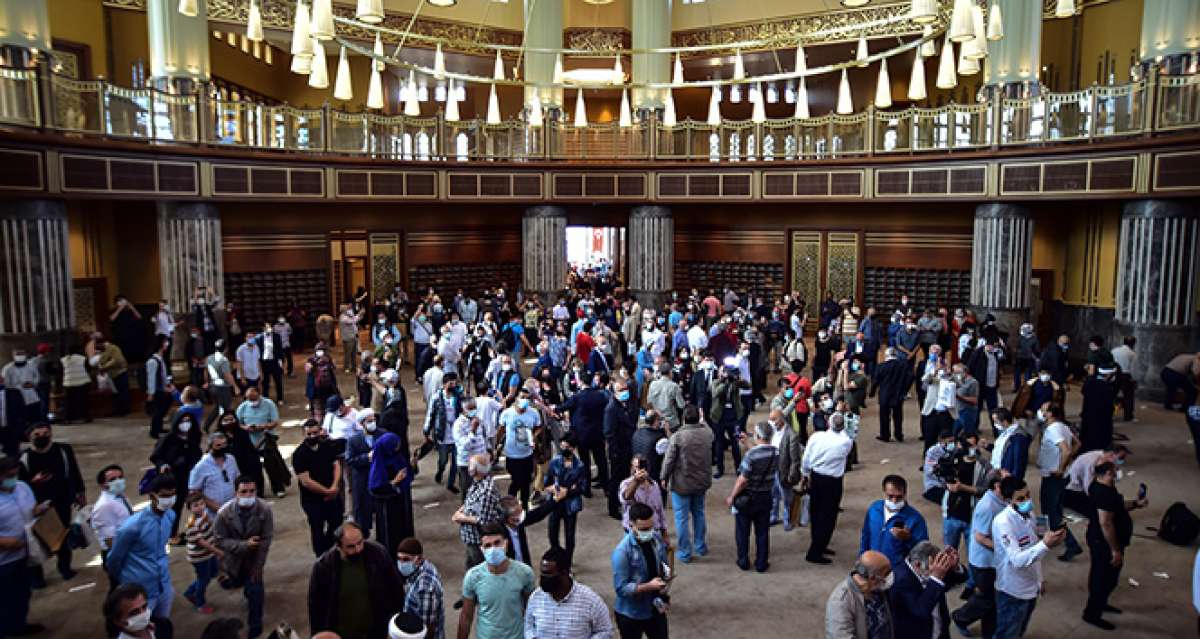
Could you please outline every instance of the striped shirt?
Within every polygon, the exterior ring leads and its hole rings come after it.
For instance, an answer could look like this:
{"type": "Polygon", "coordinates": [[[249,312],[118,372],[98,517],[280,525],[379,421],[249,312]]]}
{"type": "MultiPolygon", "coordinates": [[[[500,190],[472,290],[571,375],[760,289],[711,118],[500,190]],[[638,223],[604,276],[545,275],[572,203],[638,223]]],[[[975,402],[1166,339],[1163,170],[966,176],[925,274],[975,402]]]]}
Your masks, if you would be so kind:
{"type": "Polygon", "coordinates": [[[560,602],[540,588],[531,595],[525,610],[524,627],[525,637],[532,639],[611,639],[615,634],[606,604],[591,588],[574,581],[571,590],[560,602]]]}
{"type": "Polygon", "coordinates": [[[213,555],[212,551],[201,544],[202,540],[213,545],[214,535],[212,528],[212,523],[206,512],[201,512],[200,515],[193,515],[189,522],[185,533],[186,539],[187,558],[190,563],[201,563],[210,559],[213,555]]]}

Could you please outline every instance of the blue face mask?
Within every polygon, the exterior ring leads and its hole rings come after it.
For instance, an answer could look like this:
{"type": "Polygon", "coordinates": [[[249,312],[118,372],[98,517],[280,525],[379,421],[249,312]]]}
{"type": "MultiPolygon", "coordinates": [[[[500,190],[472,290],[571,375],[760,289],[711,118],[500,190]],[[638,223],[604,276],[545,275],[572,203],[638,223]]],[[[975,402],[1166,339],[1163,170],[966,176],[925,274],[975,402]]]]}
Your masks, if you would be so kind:
{"type": "Polygon", "coordinates": [[[397,564],[399,572],[405,577],[411,576],[417,569],[416,563],[411,561],[398,561],[397,564]]]}
{"type": "Polygon", "coordinates": [[[517,399],[517,404],[518,408],[523,409],[528,408],[529,404],[529,400],[525,398],[517,399]]]}
{"type": "Polygon", "coordinates": [[[3,490],[10,491],[14,490],[18,482],[17,477],[9,477],[11,478],[6,478],[0,481],[0,486],[3,490]]]}
{"type": "Polygon", "coordinates": [[[785,398],[790,399],[794,396],[794,390],[790,388],[786,388],[788,389],[785,389],[783,394],[785,398]]]}
{"type": "Polygon", "coordinates": [[[651,542],[654,538],[654,531],[652,530],[643,531],[641,530],[635,529],[635,536],[638,542],[642,543],[646,543],[651,542]]]}
{"type": "Polygon", "coordinates": [[[617,392],[616,397],[619,401],[628,401],[630,397],[630,392],[627,390],[617,392]]]}
{"type": "Polygon", "coordinates": [[[1016,504],[1016,510],[1020,513],[1024,515],[1028,515],[1033,511],[1034,505],[1032,499],[1016,504]]]}
{"type": "Polygon", "coordinates": [[[498,566],[504,563],[507,558],[504,547],[502,546],[497,546],[483,549],[484,558],[486,563],[491,566],[498,566]]]}

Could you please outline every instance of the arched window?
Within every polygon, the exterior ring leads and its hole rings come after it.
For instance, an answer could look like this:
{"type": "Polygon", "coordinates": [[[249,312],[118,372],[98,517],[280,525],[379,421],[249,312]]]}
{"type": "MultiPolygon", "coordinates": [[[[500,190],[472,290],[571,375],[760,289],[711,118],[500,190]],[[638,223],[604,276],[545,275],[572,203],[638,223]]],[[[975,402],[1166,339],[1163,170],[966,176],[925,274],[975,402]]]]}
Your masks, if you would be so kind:
{"type": "Polygon", "coordinates": [[[430,160],[430,139],[427,133],[421,131],[416,136],[416,159],[424,161],[430,160]]]}
{"type": "Polygon", "coordinates": [[[709,159],[713,162],[718,162],[720,159],[720,139],[718,134],[714,132],[709,137],[709,159]]]}
{"type": "Polygon", "coordinates": [[[455,138],[455,154],[457,161],[464,162],[468,161],[469,157],[469,143],[467,135],[463,132],[459,132],[455,138]]]}

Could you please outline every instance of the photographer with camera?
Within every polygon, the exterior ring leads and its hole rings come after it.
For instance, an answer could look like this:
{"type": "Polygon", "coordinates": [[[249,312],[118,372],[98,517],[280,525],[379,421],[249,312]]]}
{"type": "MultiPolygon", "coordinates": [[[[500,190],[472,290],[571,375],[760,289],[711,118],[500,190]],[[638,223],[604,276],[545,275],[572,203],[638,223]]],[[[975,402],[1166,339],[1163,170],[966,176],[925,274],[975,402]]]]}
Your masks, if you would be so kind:
{"type": "Polygon", "coordinates": [[[952,480],[957,477],[953,467],[953,454],[956,448],[953,432],[949,430],[943,430],[939,433],[937,442],[926,451],[924,463],[922,468],[923,478],[923,491],[922,496],[927,500],[936,504],[941,504],[946,491],[947,477],[952,480]],[[943,460],[947,465],[943,468],[943,460]]]}
{"type": "Polygon", "coordinates": [[[749,392],[750,384],[742,378],[737,359],[731,357],[726,359],[717,379],[713,381],[711,389],[712,402],[709,413],[709,423],[714,430],[714,462],[717,468],[712,478],[717,479],[724,475],[724,459],[726,447],[732,449],[734,467],[740,466],[742,455],[738,440],[743,435],[740,426],[748,413],[740,398],[742,392],[749,392]]]}

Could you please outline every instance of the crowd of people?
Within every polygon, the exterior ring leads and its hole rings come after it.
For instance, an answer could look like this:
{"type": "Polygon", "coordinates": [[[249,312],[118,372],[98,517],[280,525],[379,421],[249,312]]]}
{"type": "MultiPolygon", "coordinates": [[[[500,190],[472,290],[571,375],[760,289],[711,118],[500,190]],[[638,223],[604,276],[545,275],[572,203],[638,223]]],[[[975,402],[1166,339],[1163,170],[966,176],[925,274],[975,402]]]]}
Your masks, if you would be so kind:
{"type": "MultiPolygon", "coordinates": [[[[156,445],[136,490],[150,505],[134,513],[123,467],[107,464],[95,477],[100,493],[88,516],[110,583],[104,613],[110,636],[170,639],[175,598],[166,547],[183,545],[196,577],[182,598],[205,615],[210,584],[243,592],[247,619],[215,619],[203,637],[258,637],[265,631],[264,574],[275,535],[273,508],[295,482],[315,558],[308,587],[308,623],[314,637],[445,637],[447,614],[458,614],[457,637],[669,637],[672,583],[683,566],[708,555],[706,499],[731,462],[736,478],[722,484],[725,504],[735,517],[736,567],[768,573],[772,527],[810,530],[806,561],[830,565],[842,507],[844,474],[855,466],[867,402],[877,402],[880,442],[905,441],[904,405],[912,401],[919,414],[921,495],[942,508],[942,544],[936,545],[902,475],[887,475],[861,526],[859,553],[846,579],[834,585],[824,613],[827,638],[945,637],[951,628],[1006,639],[1023,635],[1043,587],[1041,561],[1057,545],[1064,562],[1086,552],[1064,523],[1064,507],[1087,519],[1088,596],[1081,618],[1098,629],[1112,630],[1110,603],[1132,530],[1129,512],[1148,502],[1119,492],[1120,467],[1131,452],[1113,426],[1116,404],[1133,421],[1135,341],[1111,349],[1092,336],[1085,365],[1075,369],[1067,358],[1068,334],[1044,343],[1027,323],[1012,337],[968,310],[917,309],[905,294],[883,316],[830,295],[812,310],[794,293],[773,300],[726,290],[671,293],[660,305],[642,306],[607,275],[588,270],[552,299],[495,289],[409,297],[400,289],[371,305],[363,294],[315,322],[312,354],[287,314],[260,327],[233,327],[217,319],[220,301],[200,287],[190,315],[175,315],[162,303],[140,380],[156,445]],[[411,495],[414,481],[433,481],[461,501],[450,522],[421,520],[421,528],[457,526],[466,574],[448,613],[446,585],[423,546],[411,495]],[[592,502],[614,519],[611,554],[613,608],[573,575],[578,516],[592,502]],[[296,367],[305,376],[303,439],[287,461],[278,446],[285,381],[296,367]],[[1077,381],[1083,396],[1079,421],[1065,418],[1066,387],[1077,381]],[[548,550],[537,556],[526,532],[545,519],[548,550]],[[1036,501],[1025,475],[1031,459],[1041,477],[1036,501]],[[1002,406],[1003,376],[1012,375],[1013,402],[1002,406]],[[952,610],[945,594],[961,584],[962,606],[952,610]],[[188,344],[173,349],[176,327],[187,328],[188,344]],[[410,429],[410,401],[422,418],[410,429]]],[[[118,346],[97,333],[77,351],[56,359],[47,345],[32,360],[19,350],[2,372],[0,486],[0,636],[24,636],[42,629],[26,620],[32,590],[44,584],[38,542],[25,536],[32,519],[51,510],[65,523],[88,503],[85,482],[70,444],[54,441],[50,400],[52,381],[66,396],[58,421],[91,418],[75,387],[96,385],[110,391],[116,416],[129,412],[131,366],[118,346]]],[[[1200,460],[1200,354],[1181,354],[1161,371],[1171,409],[1181,390],[1200,460]]],[[[62,579],[74,577],[70,542],[54,552],[62,579]]],[[[113,319],[130,312],[122,298],[113,319]]]]}

